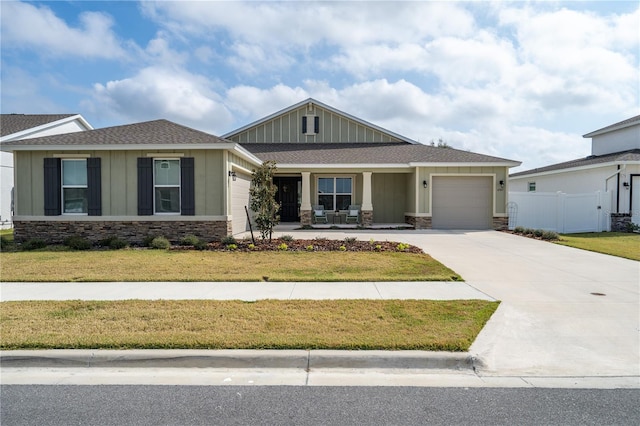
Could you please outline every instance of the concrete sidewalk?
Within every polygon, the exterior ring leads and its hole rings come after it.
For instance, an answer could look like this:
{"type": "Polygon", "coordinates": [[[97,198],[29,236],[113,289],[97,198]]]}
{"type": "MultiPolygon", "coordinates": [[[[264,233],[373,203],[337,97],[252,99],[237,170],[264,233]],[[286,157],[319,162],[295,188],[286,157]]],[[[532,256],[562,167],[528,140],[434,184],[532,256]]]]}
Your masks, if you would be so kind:
{"type": "Polygon", "coordinates": [[[419,299],[442,300],[478,299],[494,301],[494,299],[463,282],[223,282],[113,282],[67,283],[4,283],[0,284],[0,301],[41,300],[124,300],[131,299],[154,300],[160,299],[171,300],[211,299],[216,300],[238,300],[251,301],[267,299],[308,299],[312,300],[333,299],[419,299]]]}

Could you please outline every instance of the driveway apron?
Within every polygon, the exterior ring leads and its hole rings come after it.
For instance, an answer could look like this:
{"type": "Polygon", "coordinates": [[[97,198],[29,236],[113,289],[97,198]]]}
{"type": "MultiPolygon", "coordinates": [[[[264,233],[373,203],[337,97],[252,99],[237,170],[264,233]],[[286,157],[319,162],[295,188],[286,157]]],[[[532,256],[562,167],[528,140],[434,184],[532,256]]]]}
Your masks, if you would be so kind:
{"type": "MultiPolygon", "coordinates": [[[[502,302],[500,306],[471,347],[470,352],[480,358],[484,365],[480,369],[481,375],[550,376],[640,376],[640,262],[609,256],[495,231],[424,231],[351,233],[361,239],[392,240],[414,244],[460,274],[469,285],[502,302]]],[[[344,238],[346,234],[328,232],[321,235],[331,238],[344,238]]],[[[310,238],[309,234],[294,234],[298,238],[310,238]]]]}

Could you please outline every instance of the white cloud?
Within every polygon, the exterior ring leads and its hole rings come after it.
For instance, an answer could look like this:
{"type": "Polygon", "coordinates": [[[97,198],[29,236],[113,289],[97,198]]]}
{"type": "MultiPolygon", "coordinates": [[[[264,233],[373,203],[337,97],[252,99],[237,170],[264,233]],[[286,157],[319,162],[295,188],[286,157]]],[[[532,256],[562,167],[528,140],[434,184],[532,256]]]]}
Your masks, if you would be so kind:
{"type": "Polygon", "coordinates": [[[72,28],[59,18],[46,6],[37,7],[31,4],[10,1],[12,2],[2,2],[2,11],[1,16],[3,49],[28,47],[37,49],[45,55],[54,55],[105,58],[126,58],[126,53],[121,44],[112,30],[113,22],[112,18],[106,14],[95,12],[85,12],[79,15],[80,27],[72,28]]]}
{"type": "Polygon", "coordinates": [[[204,77],[173,68],[149,67],[141,70],[135,77],[95,85],[93,98],[88,105],[91,109],[107,111],[117,117],[125,117],[132,121],[140,121],[164,118],[202,130],[218,133],[233,121],[230,112],[212,89],[210,82],[204,77]]]}

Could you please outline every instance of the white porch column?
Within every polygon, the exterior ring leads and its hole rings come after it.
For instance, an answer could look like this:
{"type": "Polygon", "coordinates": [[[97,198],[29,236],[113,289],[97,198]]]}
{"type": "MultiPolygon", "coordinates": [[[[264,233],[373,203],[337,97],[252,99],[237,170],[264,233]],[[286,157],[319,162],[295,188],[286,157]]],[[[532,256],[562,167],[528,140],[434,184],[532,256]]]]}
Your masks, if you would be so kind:
{"type": "Polygon", "coordinates": [[[301,172],[302,177],[301,188],[302,193],[301,196],[301,204],[300,209],[301,211],[312,210],[311,202],[310,185],[310,172],[301,172]]]}
{"type": "Polygon", "coordinates": [[[363,187],[362,204],[361,211],[373,211],[372,198],[372,186],[371,182],[372,172],[363,172],[363,187]]]}

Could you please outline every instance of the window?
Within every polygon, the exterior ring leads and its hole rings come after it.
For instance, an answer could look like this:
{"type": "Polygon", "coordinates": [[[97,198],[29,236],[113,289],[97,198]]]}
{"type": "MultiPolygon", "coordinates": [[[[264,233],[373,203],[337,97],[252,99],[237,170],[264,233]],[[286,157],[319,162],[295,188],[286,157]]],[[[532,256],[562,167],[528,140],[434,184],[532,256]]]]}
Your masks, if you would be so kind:
{"type": "Polygon", "coordinates": [[[88,190],[87,167],[87,159],[64,159],[61,161],[62,167],[62,213],[67,214],[88,214],[88,190]]]}
{"type": "Polygon", "coordinates": [[[347,210],[352,202],[352,178],[348,177],[332,177],[328,178],[322,177],[318,179],[317,185],[318,189],[318,204],[323,205],[325,210],[347,210]]]}
{"type": "Polygon", "coordinates": [[[535,192],[536,190],[536,182],[528,182],[528,191],[531,192],[535,192]]]}
{"type": "Polygon", "coordinates": [[[154,195],[155,213],[180,213],[180,160],[176,159],[154,159],[154,195]]]}

